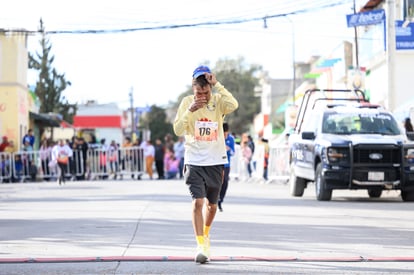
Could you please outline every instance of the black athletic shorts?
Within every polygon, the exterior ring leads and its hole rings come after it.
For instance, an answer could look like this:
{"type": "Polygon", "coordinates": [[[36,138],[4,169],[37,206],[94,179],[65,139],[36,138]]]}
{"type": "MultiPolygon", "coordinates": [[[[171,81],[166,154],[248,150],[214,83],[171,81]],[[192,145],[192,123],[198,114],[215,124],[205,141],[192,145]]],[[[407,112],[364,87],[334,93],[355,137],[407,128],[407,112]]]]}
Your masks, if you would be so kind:
{"type": "Polygon", "coordinates": [[[207,198],[209,202],[213,204],[217,204],[218,199],[220,191],[222,184],[224,165],[204,166],[186,165],[184,169],[184,175],[185,183],[189,186],[189,190],[191,195],[193,199],[202,198],[207,198]]]}

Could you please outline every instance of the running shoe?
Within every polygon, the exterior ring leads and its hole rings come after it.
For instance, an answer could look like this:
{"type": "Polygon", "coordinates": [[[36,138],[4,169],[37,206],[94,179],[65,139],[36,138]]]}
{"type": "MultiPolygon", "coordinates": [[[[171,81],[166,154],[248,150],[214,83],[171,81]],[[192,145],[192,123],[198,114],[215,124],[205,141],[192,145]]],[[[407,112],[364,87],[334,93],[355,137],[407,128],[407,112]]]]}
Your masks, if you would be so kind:
{"type": "Polygon", "coordinates": [[[195,262],[198,263],[203,264],[209,261],[208,256],[205,250],[205,246],[203,245],[199,245],[198,247],[197,245],[197,250],[195,258],[195,262]]]}

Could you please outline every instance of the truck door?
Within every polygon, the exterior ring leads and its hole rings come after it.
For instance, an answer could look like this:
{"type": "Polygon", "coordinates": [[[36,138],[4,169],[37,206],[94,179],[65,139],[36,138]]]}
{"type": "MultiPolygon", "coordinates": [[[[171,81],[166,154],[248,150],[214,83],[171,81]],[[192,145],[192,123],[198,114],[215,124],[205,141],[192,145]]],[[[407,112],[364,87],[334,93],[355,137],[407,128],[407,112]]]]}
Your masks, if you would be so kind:
{"type": "Polygon", "coordinates": [[[296,174],[297,176],[313,180],[314,176],[314,160],[315,140],[317,133],[317,122],[321,116],[317,112],[313,112],[305,117],[301,128],[299,133],[297,142],[295,145],[296,174]]]}

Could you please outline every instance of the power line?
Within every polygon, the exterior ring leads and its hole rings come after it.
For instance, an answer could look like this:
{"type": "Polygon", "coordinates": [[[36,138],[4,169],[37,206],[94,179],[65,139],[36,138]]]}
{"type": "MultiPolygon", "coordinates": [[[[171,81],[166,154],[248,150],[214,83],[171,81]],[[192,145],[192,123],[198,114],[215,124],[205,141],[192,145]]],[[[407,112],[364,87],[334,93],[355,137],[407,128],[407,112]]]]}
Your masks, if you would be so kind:
{"type": "MultiPolygon", "coordinates": [[[[330,8],[350,3],[350,0],[339,1],[335,3],[329,3],[332,1],[320,1],[320,5],[316,6],[312,8],[306,7],[298,10],[294,10],[289,12],[258,16],[249,18],[247,18],[243,15],[237,15],[237,18],[234,18],[226,20],[212,20],[193,23],[172,24],[168,24],[155,26],[141,27],[123,28],[101,29],[69,30],[57,30],[45,31],[45,33],[49,35],[68,34],[105,34],[124,33],[142,31],[162,30],[199,27],[208,26],[231,25],[241,24],[258,21],[265,21],[270,19],[302,14],[322,9],[330,8]]],[[[5,32],[16,33],[23,32],[31,34],[39,33],[39,31],[29,31],[21,29],[9,30],[0,29],[0,32],[5,32]]],[[[297,7],[299,3],[295,2],[295,7],[297,7]]],[[[152,24],[157,24],[157,22],[152,22],[152,24]]]]}

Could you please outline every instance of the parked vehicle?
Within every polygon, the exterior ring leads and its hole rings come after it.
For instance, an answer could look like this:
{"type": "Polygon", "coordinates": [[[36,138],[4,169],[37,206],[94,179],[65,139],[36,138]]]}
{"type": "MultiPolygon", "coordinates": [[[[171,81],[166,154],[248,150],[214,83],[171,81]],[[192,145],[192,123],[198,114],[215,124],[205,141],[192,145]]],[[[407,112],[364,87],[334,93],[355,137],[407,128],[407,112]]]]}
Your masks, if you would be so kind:
{"type": "Polygon", "coordinates": [[[379,198],[384,190],[400,190],[403,201],[414,201],[414,144],[410,143],[392,113],[377,105],[370,104],[361,90],[326,90],[314,89],[306,92],[299,110],[294,132],[289,139],[290,161],[290,191],[293,196],[302,196],[309,183],[314,181],[317,200],[324,201],[331,200],[333,189],[366,189],[370,198],[379,198]]]}

